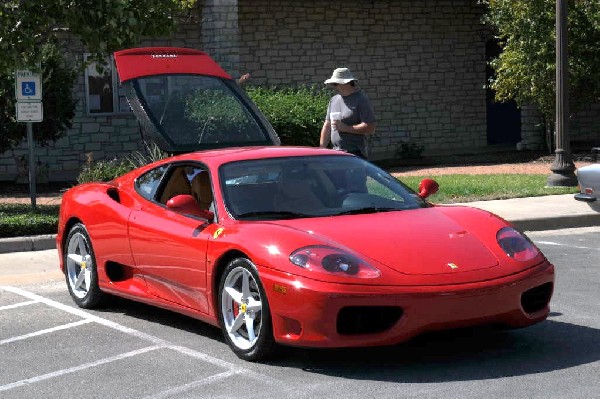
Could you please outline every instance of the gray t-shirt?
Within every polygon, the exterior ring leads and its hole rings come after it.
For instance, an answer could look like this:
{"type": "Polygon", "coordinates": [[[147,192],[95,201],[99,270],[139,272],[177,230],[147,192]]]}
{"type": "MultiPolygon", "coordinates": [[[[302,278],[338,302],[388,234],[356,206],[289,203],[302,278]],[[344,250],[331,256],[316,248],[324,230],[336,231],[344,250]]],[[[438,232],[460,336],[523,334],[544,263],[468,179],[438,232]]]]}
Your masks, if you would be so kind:
{"type": "MultiPolygon", "coordinates": [[[[329,120],[331,112],[341,112],[342,122],[348,125],[355,125],[362,122],[369,123],[373,123],[376,121],[372,107],[368,98],[362,91],[359,90],[349,95],[344,97],[339,94],[332,97],[329,103],[325,120],[329,120]]],[[[368,154],[367,145],[367,136],[363,134],[355,134],[343,132],[339,132],[332,128],[331,133],[331,140],[334,149],[343,150],[354,153],[360,153],[366,158],[368,154]]]]}

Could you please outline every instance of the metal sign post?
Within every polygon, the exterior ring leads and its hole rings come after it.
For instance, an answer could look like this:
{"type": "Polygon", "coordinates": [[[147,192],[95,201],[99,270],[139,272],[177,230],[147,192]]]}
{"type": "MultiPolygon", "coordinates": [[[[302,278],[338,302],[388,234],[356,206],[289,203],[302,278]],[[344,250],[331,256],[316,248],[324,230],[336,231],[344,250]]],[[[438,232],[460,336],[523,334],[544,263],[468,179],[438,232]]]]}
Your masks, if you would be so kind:
{"type": "Polygon", "coordinates": [[[27,138],[28,142],[29,162],[29,186],[32,209],[36,209],[36,167],[34,156],[34,145],[32,123],[27,121],[27,138]]]}
{"type": "Polygon", "coordinates": [[[29,159],[29,186],[32,208],[36,210],[36,166],[34,154],[34,139],[33,135],[32,122],[41,122],[43,118],[41,75],[27,70],[17,70],[15,73],[15,96],[17,100],[16,108],[17,122],[26,122],[29,159]]]}

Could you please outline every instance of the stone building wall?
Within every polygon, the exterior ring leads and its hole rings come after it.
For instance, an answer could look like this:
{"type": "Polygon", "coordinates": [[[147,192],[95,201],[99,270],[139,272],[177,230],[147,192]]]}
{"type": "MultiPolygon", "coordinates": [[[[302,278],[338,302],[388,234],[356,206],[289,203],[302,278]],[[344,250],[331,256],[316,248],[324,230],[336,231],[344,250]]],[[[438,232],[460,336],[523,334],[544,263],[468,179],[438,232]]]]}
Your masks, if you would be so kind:
{"type": "Polygon", "coordinates": [[[427,153],[440,153],[479,148],[486,145],[485,51],[485,37],[480,21],[482,10],[473,0],[416,2],[411,0],[383,1],[348,0],[344,2],[280,0],[239,1],[240,47],[240,70],[252,73],[252,82],[262,84],[322,84],[336,67],[348,66],[359,79],[361,86],[373,103],[378,121],[377,134],[371,139],[371,159],[391,158],[399,144],[405,140],[424,146],[427,153]]]}
{"type": "MultiPolygon", "coordinates": [[[[579,109],[570,116],[568,126],[569,132],[570,144],[572,151],[584,153],[594,147],[600,146],[600,104],[590,104],[579,109]]],[[[534,150],[546,150],[550,151],[550,147],[554,148],[555,144],[555,136],[546,137],[545,125],[544,119],[538,110],[533,105],[523,107],[521,115],[523,145],[525,149],[534,150]]]]}

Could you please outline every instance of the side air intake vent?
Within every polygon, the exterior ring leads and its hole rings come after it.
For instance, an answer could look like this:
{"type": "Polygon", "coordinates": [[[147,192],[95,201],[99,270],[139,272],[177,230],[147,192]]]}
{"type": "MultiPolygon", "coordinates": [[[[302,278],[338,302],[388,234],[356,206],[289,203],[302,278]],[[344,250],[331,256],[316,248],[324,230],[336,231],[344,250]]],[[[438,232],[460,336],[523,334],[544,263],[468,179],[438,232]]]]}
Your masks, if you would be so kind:
{"type": "Polygon", "coordinates": [[[117,202],[120,203],[120,198],[119,194],[118,189],[114,188],[109,188],[107,191],[107,195],[112,199],[117,202]]]}

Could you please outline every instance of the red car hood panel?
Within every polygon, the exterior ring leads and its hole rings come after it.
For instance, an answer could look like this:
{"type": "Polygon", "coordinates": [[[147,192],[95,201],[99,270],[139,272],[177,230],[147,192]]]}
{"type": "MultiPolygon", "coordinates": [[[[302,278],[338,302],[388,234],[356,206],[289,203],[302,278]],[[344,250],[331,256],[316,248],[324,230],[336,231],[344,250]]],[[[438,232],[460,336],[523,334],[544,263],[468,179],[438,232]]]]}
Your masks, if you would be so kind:
{"type": "Polygon", "coordinates": [[[454,220],[433,208],[420,209],[385,213],[334,217],[323,219],[302,219],[277,222],[279,224],[311,232],[318,236],[334,241],[360,254],[383,264],[403,274],[416,275],[432,275],[473,271],[498,266],[498,260],[480,239],[468,231],[454,220]]]}

